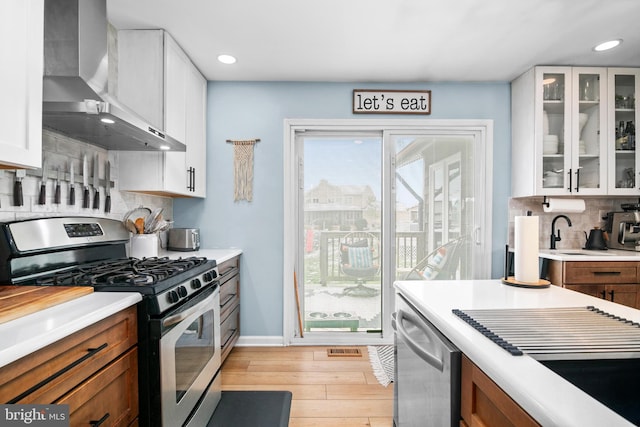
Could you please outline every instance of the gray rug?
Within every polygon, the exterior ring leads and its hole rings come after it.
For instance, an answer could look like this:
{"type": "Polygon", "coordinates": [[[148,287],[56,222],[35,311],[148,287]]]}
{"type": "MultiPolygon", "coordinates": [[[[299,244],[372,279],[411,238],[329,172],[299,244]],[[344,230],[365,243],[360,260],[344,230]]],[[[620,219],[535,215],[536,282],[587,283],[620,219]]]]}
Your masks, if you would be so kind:
{"type": "Polygon", "coordinates": [[[380,384],[386,387],[392,382],[394,381],[394,346],[390,345],[384,346],[368,346],[369,357],[374,373],[380,384]]]}

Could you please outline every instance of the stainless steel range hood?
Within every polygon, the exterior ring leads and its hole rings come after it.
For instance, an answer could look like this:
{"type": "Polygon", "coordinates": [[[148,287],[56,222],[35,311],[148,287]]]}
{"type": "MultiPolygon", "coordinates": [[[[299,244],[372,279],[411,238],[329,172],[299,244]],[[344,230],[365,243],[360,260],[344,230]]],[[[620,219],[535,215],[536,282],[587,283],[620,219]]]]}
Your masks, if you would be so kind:
{"type": "Polygon", "coordinates": [[[116,74],[117,64],[109,64],[109,35],[105,0],[45,0],[43,103],[43,127],[54,130],[73,138],[111,150],[133,150],[138,151],[155,150],[186,151],[184,144],[150,125],[141,117],[117,101],[109,87],[117,84],[116,74]]]}

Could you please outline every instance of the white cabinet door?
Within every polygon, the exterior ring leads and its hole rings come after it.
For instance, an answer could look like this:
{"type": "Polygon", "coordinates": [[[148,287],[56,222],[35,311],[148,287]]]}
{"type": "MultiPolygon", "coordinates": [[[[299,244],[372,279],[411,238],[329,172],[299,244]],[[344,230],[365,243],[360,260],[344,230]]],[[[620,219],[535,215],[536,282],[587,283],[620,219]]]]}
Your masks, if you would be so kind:
{"type": "Polygon", "coordinates": [[[190,63],[189,59],[184,53],[180,47],[169,34],[165,32],[164,41],[164,49],[165,71],[164,80],[165,132],[180,141],[185,142],[186,126],[186,111],[185,107],[186,103],[186,83],[188,67],[190,63]]]}
{"type": "Polygon", "coordinates": [[[121,102],[127,106],[158,129],[165,130],[164,113],[164,31],[160,30],[121,30],[117,32],[118,46],[118,81],[116,97],[121,102]]]}
{"type": "Polygon", "coordinates": [[[607,114],[607,72],[605,68],[592,68],[581,67],[573,69],[572,77],[571,120],[571,155],[572,161],[571,194],[576,196],[583,195],[602,195],[607,194],[607,132],[608,127],[607,114]]]}
{"type": "Polygon", "coordinates": [[[190,69],[190,77],[187,81],[188,85],[187,90],[187,103],[186,138],[188,143],[186,155],[187,155],[186,163],[188,176],[188,187],[190,194],[196,197],[206,197],[206,126],[207,84],[205,79],[193,65],[190,69]]]}
{"type": "Polygon", "coordinates": [[[3,57],[0,74],[0,167],[41,168],[42,146],[42,92],[44,5],[43,0],[3,0],[0,4],[0,16],[6,17],[0,27],[0,47],[3,57]]]}
{"type": "Polygon", "coordinates": [[[640,152],[637,148],[637,134],[636,127],[640,118],[640,109],[637,101],[640,96],[640,69],[618,68],[610,68],[608,74],[608,102],[610,106],[608,119],[609,127],[607,136],[609,155],[608,171],[609,175],[608,186],[610,194],[636,196],[640,195],[640,152]]]}
{"type": "Polygon", "coordinates": [[[536,194],[555,195],[567,195],[572,193],[572,157],[571,110],[572,104],[571,85],[572,73],[570,67],[537,67],[535,82],[535,136],[537,173],[536,194]]]}

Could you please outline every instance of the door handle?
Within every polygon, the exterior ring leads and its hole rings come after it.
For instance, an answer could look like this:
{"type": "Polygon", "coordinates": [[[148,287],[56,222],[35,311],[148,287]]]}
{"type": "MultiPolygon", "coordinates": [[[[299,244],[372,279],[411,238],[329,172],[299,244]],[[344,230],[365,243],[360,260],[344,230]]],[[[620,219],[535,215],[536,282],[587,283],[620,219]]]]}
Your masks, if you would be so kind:
{"type": "Polygon", "coordinates": [[[413,322],[403,310],[399,309],[397,312],[397,318],[395,323],[397,332],[410,349],[419,357],[430,365],[442,372],[444,368],[444,361],[437,355],[431,354],[428,350],[421,347],[409,336],[403,324],[406,322],[412,324],[428,337],[431,343],[437,344],[437,337],[434,337],[427,325],[420,323],[413,322]]]}

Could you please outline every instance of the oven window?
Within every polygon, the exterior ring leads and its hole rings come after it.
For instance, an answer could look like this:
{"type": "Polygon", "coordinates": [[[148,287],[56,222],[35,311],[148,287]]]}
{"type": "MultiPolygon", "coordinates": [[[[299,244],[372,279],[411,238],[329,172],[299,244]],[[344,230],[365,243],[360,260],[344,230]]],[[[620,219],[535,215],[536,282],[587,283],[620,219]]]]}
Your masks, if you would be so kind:
{"type": "Polygon", "coordinates": [[[209,361],[213,356],[215,351],[214,338],[214,314],[212,310],[206,312],[195,320],[182,334],[176,343],[175,350],[176,402],[180,401],[209,361]]]}

